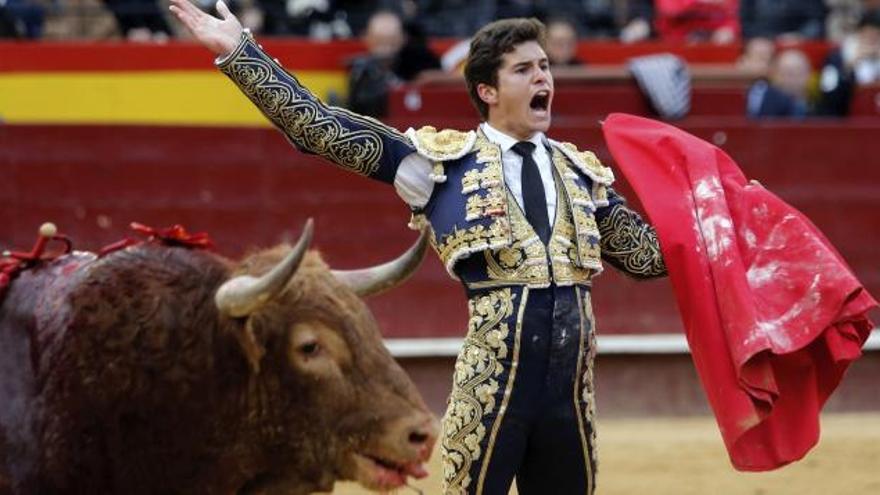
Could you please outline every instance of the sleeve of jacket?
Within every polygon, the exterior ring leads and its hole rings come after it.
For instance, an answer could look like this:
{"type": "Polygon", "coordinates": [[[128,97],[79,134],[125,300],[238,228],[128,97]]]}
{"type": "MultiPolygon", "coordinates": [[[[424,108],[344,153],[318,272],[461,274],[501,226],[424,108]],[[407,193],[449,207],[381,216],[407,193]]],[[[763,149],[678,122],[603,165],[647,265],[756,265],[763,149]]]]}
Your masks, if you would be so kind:
{"type": "Polygon", "coordinates": [[[635,279],[647,279],[665,276],[667,272],[655,229],[643,220],[639,214],[627,207],[624,198],[609,187],[608,192],[609,205],[596,210],[596,218],[600,233],[600,247],[603,260],[635,279]]]}
{"type": "Polygon", "coordinates": [[[245,31],[239,44],[231,53],[215,63],[284,135],[300,151],[321,156],[344,169],[387,183],[393,183],[397,168],[404,158],[415,151],[408,139],[398,131],[376,120],[339,108],[325,105],[257,44],[250,32],[245,31]]]}

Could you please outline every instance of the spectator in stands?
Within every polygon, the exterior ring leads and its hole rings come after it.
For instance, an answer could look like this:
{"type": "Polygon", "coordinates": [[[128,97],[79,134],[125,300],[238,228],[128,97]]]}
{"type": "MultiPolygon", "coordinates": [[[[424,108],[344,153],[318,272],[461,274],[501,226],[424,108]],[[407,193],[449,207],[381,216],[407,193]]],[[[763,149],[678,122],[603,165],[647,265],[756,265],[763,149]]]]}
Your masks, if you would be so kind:
{"type": "Polygon", "coordinates": [[[758,36],[774,39],[782,36],[782,41],[799,41],[805,39],[823,39],[825,31],[825,18],[827,10],[823,0],[740,0],[740,18],[743,30],[743,36],[747,39],[758,36]]]}
{"type": "MultiPolygon", "coordinates": [[[[263,18],[261,24],[261,32],[273,35],[291,35],[308,37],[314,40],[324,41],[336,38],[350,38],[353,32],[350,25],[348,13],[345,7],[351,7],[347,3],[336,0],[256,0],[256,4],[263,13],[263,18]]],[[[378,6],[374,2],[364,1],[361,6],[376,11],[378,6]]],[[[203,8],[210,9],[208,4],[203,8]]],[[[357,9],[358,14],[362,9],[357,9]]]]}
{"type": "Polygon", "coordinates": [[[675,41],[705,42],[710,41],[717,44],[730,44],[738,38],[739,28],[737,12],[737,0],[655,0],[655,25],[659,36],[664,39],[675,41]]]}
{"type": "Polygon", "coordinates": [[[622,24],[625,19],[629,1],[625,0],[560,0],[553,3],[553,8],[549,15],[556,17],[566,17],[576,24],[576,31],[584,36],[592,38],[613,38],[618,36],[622,24]]]}
{"type": "Polygon", "coordinates": [[[45,10],[42,4],[36,0],[0,0],[0,37],[20,37],[36,39],[41,37],[45,18],[45,10]]]}
{"type": "Polygon", "coordinates": [[[119,36],[118,24],[114,16],[101,0],[65,0],[64,8],[53,8],[48,10],[42,38],[57,40],[72,39],[101,40],[114,38],[119,36]]]}
{"type": "Polygon", "coordinates": [[[496,17],[501,18],[528,17],[540,17],[544,12],[542,2],[531,0],[496,0],[496,17]]]}
{"type": "Polygon", "coordinates": [[[737,13],[737,0],[656,0],[652,2],[633,2],[630,8],[639,13],[621,32],[621,40],[625,42],[638,41],[647,37],[650,32],[651,24],[660,38],[675,41],[709,41],[720,44],[727,44],[736,40],[739,32],[737,13]]]}
{"type": "Polygon", "coordinates": [[[103,0],[107,6],[115,16],[122,36],[131,41],[146,42],[150,41],[161,42],[167,41],[170,36],[171,30],[163,14],[164,10],[159,4],[157,0],[103,0]]]}
{"type": "Polygon", "coordinates": [[[856,30],[858,23],[864,12],[880,8],[880,0],[826,0],[826,4],[829,8],[829,12],[826,19],[826,25],[827,39],[837,43],[841,43],[850,34],[856,30]]]}
{"type": "Polygon", "coordinates": [[[427,35],[442,37],[457,37],[462,38],[469,37],[481,27],[492,20],[496,15],[495,1],[455,0],[420,0],[420,17],[423,22],[427,35]]]}
{"type": "Polygon", "coordinates": [[[441,68],[439,57],[428,47],[428,40],[421,24],[415,20],[404,22],[405,42],[394,62],[392,68],[396,76],[406,82],[416,80],[423,72],[441,68]]]}
{"type": "Polygon", "coordinates": [[[760,79],[751,86],[747,95],[747,113],[749,117],[758,118],[777,117],[800,118],[806,117],[808,113],[808,91],[812,71],[809,60],[801,50],[795,49],[788,49],[779,53],[772,61],[768,79],[760,79]]]}
{"type": "Polygon", "coordinates": [[[557,67],[582,65],[582,63],[577,57],[578,37],[576,28],[569,20],[558,18],[547,22],[546,52],[551,66],[557,67]]]}
{"type": "Polygon", "coordinates": [[[409,28],[409,37],[405,31],[402,20],[396,13],[389,11],[379,11],[370,18],[363,38],[369,53],[357,58],[352,62],[349,75],[349,108],[355,112],[375,117],[383,117],[387,111],[387,101],[389,90],[406,81],[414,79],[425,70],[440,68],[439,59],[429,50],[425,37],[416,25],[409,28]]]}
{"type": "Polygon", "coordinates": [[[5,0],[0,0],[0,39],[7,38],[17,38],[21,36],[15,17],[10,13],[5,4],[5,0]]]}
{"type": "Polygon", "coordinates": [[[880,83],[880,9],[874,9],[864,13],[858,25],[857,31],[845,39],[841,47],[832,52],[824,63],[820,76],[820,86],[821,96],[819,104],[819,113],[823,115],[843,116],[848,114],[854,86],[880,83]]]}
{"type": "Polygon", "coordinates": [[[625,0],[626,14],[627,23],[621,28],[619,38],[622,43],[633,43],[645,40],[652,36],[653,32],[652,24],[654,15],[653,0],[625,0]]]}
{"type": "Polygon", "coordinates": [[[772,61],[776,51],[775,43],[770,39],[762,37],[756,37],[748,40],[745,44],[743,52],[737,62],[737,67],[750,74],[761,76],[766,76],[769,72],[772,61]]]}
{"type": "Polygon", "coordinates": [[[406,25],[410,20],[414,20],[418,14],[422,4],[429,0],[323,0],[332,3],[333,15],[337,18],[344,18],[353,33],[359,34],[365,32],[368,23],[373,14],[379,11],[390,11],[399,15],[406,25]]]}

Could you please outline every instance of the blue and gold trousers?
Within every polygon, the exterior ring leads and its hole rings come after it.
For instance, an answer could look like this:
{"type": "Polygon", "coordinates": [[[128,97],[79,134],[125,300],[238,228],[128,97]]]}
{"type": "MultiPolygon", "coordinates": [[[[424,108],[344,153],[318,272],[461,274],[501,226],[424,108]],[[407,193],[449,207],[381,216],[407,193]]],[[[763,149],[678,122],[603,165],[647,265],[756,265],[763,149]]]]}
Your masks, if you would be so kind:
{"type": "Polygon", "coordinates": [[[595,411],[592,366],[595,348],[590,290],[587,286],[551,287],[543,289],[515,286],[469,292],[469,329],[455,366],[453,386],[443,424],[442,450],[445,494],[507,494],[514,478],[520,495],[577,494],[591,495],[595,490],[596,456],[594,418],[595,411]]]}

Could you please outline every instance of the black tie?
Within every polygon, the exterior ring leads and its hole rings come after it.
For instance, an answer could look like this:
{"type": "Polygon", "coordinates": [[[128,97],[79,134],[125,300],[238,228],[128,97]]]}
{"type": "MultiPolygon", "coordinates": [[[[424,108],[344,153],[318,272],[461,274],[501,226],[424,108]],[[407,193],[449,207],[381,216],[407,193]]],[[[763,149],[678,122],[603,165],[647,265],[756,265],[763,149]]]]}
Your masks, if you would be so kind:
{"type": "Polygon", "coordinates": [[[523,162],[521,174],[521,180],[523,200],[526,217],[529,222],[544,244],[548,243],[551,231],[548,215],[545,191],[538,167],[532,156],[536,146],[533,142],[522,141],[515,144],[511,149],[523,158],[523,162]]]}

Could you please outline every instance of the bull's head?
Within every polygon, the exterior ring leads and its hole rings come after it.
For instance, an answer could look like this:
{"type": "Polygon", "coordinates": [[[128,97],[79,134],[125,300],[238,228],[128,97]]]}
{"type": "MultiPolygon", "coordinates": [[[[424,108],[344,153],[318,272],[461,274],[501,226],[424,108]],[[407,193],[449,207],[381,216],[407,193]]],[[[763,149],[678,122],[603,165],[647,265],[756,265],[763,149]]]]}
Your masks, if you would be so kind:
{"type": "Polygon", "coordinates": [[[237,269],[237,274],[217,290],[215,300],[219,311],[234,322],[233,328],[250,371],[246,411],[261,433],[266,457],[255,476],[251,477],[242,490],[264,493],[298,493],[307,485],[309,490],[329,490],[336,479],[354,479],[370,489],[383,490],[401,486],[409,476],[424,477],[422,463],[428,459],[437,435],[437,424],[416,389],[385,348],[375,320],[359,296],[370,295],[400,283],[418,267],[426,248],[426,235],[397,260],[372,268],[344,272],[330,270],[316,253],[307,252],[312,235],[311,219],[295,247],[260,253],[245,260],[237,269]]]}

